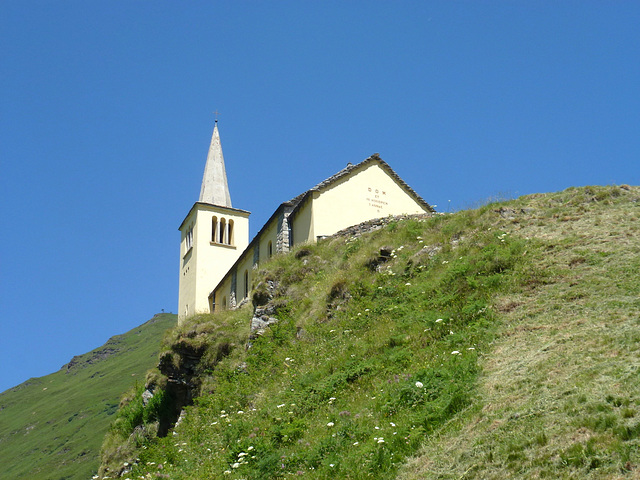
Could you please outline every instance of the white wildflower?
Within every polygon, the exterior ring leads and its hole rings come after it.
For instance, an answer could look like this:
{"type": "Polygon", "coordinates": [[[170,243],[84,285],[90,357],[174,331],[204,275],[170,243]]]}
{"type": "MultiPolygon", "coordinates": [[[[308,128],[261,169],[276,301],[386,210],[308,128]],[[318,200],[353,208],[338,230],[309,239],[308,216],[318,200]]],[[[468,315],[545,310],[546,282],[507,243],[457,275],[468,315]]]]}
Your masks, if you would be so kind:
{"type": "Polygon", "coordinates": [[[353,446],[355,446],[359,445],[359,442],[357,441],[353,443],[353,446]]]}
{"type": "Polygon", "coordinates": [[[233,469],[239,468],[240,464],[240,463],[237,462],[233,464],[232,463],[231,468],[235,468],[233,469]]]}
{"type": "Polygon", "coordinates": [[[334,422],[328,422],[327,425],[329,427],[333,427],[335,425],[334,422]]]}
{"type": "Polygon", "coordinates": [[[278,407],[276,408],[281,408],[285,406],[285,404],[281,404],[276,406],[278,407]]]}
{"type": "Polygon", "coordinates": [[[240,414],[244,414],[244,411],[240,410],[236,413],[240,414]]]}
{"type": "Polygon", "coordinates": [[[443,322],[443,319],[442,318],[439,318],[434,322],[437,323],[443,322]]]}
{"type": "Polygon", "coordinates": [[[418,380],[415,384],[416,387],[419,388],[423,388],[423,383],[419,381],[418,380]]]}
{"type": "Polygon", "coordinates": [[[404,285],[407,286],[411,286],[411,284],[412,283],[408,282],[404,285]]]}
{"type": "Polygon", "coordinates": [[[377,441],[378,444],[385,443],[383,438],[381,436],[377,441]]]}
{"type": "Polygon", "coordinates": [[[460,352],[456,350],[457,351],[452,351],[451,354],[454,355],[461,355],[461,353],[460,352]]]}

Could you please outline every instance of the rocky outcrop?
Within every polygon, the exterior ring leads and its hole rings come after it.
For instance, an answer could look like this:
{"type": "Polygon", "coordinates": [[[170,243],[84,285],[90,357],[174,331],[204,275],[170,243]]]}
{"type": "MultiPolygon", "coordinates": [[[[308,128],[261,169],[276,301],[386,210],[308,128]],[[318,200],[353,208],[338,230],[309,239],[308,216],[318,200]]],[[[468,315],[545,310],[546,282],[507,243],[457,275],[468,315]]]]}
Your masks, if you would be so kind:
{"type": "Polygon", "coordinates": [[[254,339],[258,336],[264,333],[266,328],[278,322],[276,315],[278,309],[281,305],[274,301],[277,296],[279,288],[279,282],[272,280],[266,280],[257,284],[252,295],[252,300],[254,308],[254,312],[251,321],[251,332],[250,339],[254,339]]]}
{"type": "Polygon", "coordinates": [[[377,218],[366,221],[356,225],[351,226],[339,231],[330,237],[327,238],[348,236],[353,237],[357,237],[378,230],[391,223],[411,219],[421,220],[431,218],[435,213],[423,213],[425,214],[400,215],[377,218]]]}

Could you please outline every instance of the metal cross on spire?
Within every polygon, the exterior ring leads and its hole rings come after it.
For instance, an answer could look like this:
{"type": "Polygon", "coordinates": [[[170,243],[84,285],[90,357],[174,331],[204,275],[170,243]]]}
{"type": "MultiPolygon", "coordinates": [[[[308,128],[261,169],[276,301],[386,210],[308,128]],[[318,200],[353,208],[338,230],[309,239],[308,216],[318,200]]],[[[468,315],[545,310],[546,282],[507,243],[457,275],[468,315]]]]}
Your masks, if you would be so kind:
{"type": "Polygon", "coordinates": [[[213,113],[214,113],[216,117],[215,120],[216,124],[218,121],[218,117],[219,113],[216,109],[213,113]]]}

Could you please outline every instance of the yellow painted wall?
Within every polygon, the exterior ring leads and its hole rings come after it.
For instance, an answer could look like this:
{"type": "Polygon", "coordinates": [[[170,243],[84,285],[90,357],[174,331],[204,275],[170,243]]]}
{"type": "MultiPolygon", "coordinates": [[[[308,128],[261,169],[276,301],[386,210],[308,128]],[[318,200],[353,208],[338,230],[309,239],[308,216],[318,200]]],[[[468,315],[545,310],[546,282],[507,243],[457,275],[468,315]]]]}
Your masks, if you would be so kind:
{"type": "Polygon", "coordinates": [[[191,212],[181,228],[181,260],[178,313],[179,321],[189,316],[197,314],[210,312],[209,295],[213,288],[217,285],[247,246],[249,237],[249,231],[248,212],[197,203],[191,212]],[[234,223],[233,234],[233,246],[212,241],[212,219],[215,215],[219,224],[224,217],[227,224],[231,219],[234,223]],[[194,225],[193,236],[193,245],[190,252],[186,253],[186,235],[190,225],[194,225]]]}
{"type": "Polygon", "coordinates": [[[231,281],[231,275],[225,277],[224,281],[222,284],[222,286],[215,291],[215,296],[214,300],[215,306],[215,312],[218,312],[222,310],[223,300],[226,301],[226,306],[228,307],[230,299],[231,281]]]}
{"type": "Polygon", "coordinates": [[[259,239],[259,263],[263,263],[269,259],[269,251],[268,247],[270,241],[272,245],[272,254],[275,254],[276,245],[277,237],[277,231],[278,219],[274,218],[267,226],[263,231],[259,239]]]}
{"type": "Polygon", "coordinates": [[[385,217],[389,215],[426,213],[426,210],[407,193],[395,179],[386,173],[378,163],[372,162],[361,167],[349,175],[335,183],[329,188],[319,193],[313,204],[313,233],[314,237],[331,235],[345,228],[373,218],[385,217]]]}
{"type": "Polygon", "coordinates": [[[314,199],[318,194],[317,192],[312,192],[311,196],[297,211],[293,219],[293,226],[292,230],[293,234],[293,241],[292,245],[296,245],[301,243],[305,243],[311,241],[315,241],[314,228],[314,220],[315,212],[313,207],[314,199]]]}
{"type": "Polygon", "coordinates": [[[247,297],[250,292],[254,272],[253,267],[253,250],[252,248],[248,255],[243,256],[242,260],[238,263],[237,270],[237,298],[238,302],[247,297]],[[249,291],[245,291],[244,284],[244,274],[245,270],[248,274],[248,285],[249,291]]]}
{"type": "Polygon", "coordinates": [[[198,213],[193,209],[183,223],[181,230],[180,259],[179,296],[179,304],[178,308],[179,320],[194,313],[195,286],[197,259],[197,251],[192,247],[187,250],[187,232],[192,229],[194,230],[193,236],[195,239],[195,220],[198,213]]]}

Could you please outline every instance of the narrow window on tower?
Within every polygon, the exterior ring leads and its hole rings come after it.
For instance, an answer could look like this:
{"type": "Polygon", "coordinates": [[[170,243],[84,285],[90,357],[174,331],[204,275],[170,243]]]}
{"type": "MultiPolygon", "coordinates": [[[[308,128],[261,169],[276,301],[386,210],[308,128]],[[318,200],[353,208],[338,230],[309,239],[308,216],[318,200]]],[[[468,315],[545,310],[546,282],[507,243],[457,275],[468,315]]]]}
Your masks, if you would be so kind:
{"type": "Polygon", "coordinates": [[[192,247],[193,243],[193,225],[191,225],[188,229],[185,238],[185,253],[189,251],[192,247]]]}
{"type": "Polygon", "coordinates": [[[223,218],[221,218],[220,221],[219,241],[219,243],[223,244],[227,242],[225,242],[226,226],[226,220],[223,218]]]}
{"type": "Polygon", "coordinates": [[[268,244],[268,257],[271,258],[273,253],[273,250],[272,241],[269,241],[268,244]]]}
{"type": "Polygon", "coordinates": [[[227,243],[230,245],[234,245],[234,220],[230,219],[228,224],[228,228],[227,243]]]}
{"type": "Polygon", "coordinates": [[[212,219],[212,229],[211,240],[212,242],[216,242],[217,238],[216,238],[218,227],[218,220],[216,216],[213,216],[212,219]]]}
{"type": "Polygon", "coordinates": [[[249,275],[247,270],[245,270],[244,275],[244,298],[247,298],[249,295],[249,275]]]}

